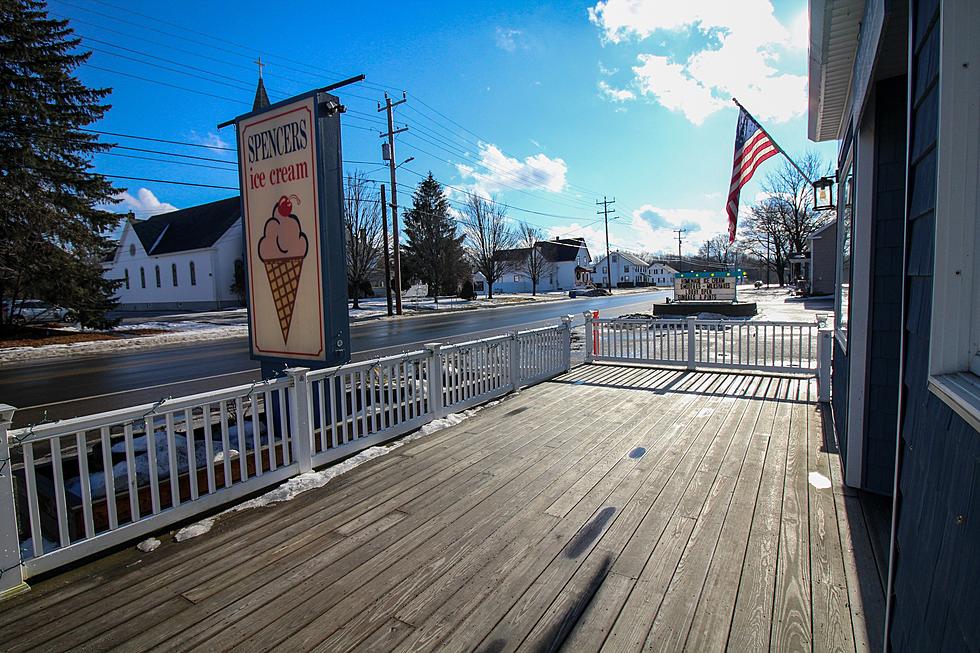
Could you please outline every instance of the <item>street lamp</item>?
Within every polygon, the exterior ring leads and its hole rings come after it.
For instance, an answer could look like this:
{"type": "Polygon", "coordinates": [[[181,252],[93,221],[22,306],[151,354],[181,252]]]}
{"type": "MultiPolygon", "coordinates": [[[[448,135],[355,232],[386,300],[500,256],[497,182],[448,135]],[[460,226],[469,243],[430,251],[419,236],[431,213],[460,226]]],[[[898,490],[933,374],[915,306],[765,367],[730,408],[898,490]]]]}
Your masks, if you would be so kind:
{"type": "Polygon", "coordinates": [[[836,208],[833,199],[833,189],[834,179],[831,177],[823,177],[813,182],[814,194],[815,198],[814,205],[814,210],[818,211],[833,210],[836,208]]]}

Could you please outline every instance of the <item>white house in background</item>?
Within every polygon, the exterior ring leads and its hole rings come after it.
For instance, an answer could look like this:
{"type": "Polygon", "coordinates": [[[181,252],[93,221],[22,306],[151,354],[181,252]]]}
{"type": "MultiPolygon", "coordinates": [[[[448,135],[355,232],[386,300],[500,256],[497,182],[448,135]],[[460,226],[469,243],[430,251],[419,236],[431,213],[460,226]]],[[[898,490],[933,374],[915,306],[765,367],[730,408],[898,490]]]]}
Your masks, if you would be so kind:
{"type": "MultiPolygon", "coordinates": [[[[592,259],[584,238],[556,238],[552,240],[538,242],[535,246],[546,263],[537,285],[537,292],[562,291],[589,285],[591,281],[590,264],[592,259]]],[[[528,256],[528,247],[499,251],[498,256],[509,263],[508,269],[500,280],[494,284],[494,292],[509,293],[532,293],[531,279],[521,268],[520,261],[528,256]]],[[[486,294],[487,290],[486,280],[482,274],[475,273],[473,279],[475,288],[479,294],[486,294]]]]}
{"type": "Polygon", "coordinates": [[[655,286],[661,287],[668,286],[672,287],[674,278],[677,270],[664,263],[655,261],[648,266],[648,274],[650,283],[655,286]]]}
{"type": "Polygon", "coordinates": [[[130,219],[126,221],[114,255],[104,263],[104,277],[122,281],[117,291],[119,310],[208,310],[241,305],[239,296],[231,290],[235,277],[236,265],[240,266],[243,256],[243,242],[240,201],[238,196],[158,215],[145,220],[130,219]]]}
{"type": "MultiPolygon", "coordinates": [[[[609,265],[614,287],[622,285],[626,287],[650,283],[649,266],[647,262],[632,254],[616,250],[609,255],[609,265]]],[[[607,270],[606,257],[602,257],[594,263],[593,280],[596,286],[607,287],[607,270]]]]}

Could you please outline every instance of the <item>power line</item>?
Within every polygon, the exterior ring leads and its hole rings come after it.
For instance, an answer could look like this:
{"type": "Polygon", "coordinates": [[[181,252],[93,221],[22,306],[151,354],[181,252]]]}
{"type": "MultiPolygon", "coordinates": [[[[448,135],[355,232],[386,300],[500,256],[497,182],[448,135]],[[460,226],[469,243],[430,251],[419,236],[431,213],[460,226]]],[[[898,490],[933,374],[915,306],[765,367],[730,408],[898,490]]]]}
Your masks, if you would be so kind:
{"type": "MultiPolygon", "coordinates": [[[[472,135],[481,141],[490,142],[478,135],[474,132],[466,128],[456,121],[449,117],[445,114],[437,110],[433,107],[420,99],[420,103],[424,104],[430,110],[456,125],[468,133],[472,135]]],[[[489,169],[494,169],[498,172],[502,174],[507,174],[514,178],[519,178],[524,183],[528,183],[527,178],[517,174],[511,171],[505,171],[498,168],[492,166],[488,166],[481,161],[477,161],[474,159],[475,162],[482,167],[485,167],[489,169]]],[[[119,21],[128,24],[140,27],[142,26],[132,21],[129,21],[112,16],[86,8],[78,7],[79,8],[94,14],[98,15],[119,21]]],[[[179,62],[176,62],[170,59],[154,56],[156,55],[150,55],[137,51],[127,48],[122,48],[122,46],[113,46],[132,52],[137,52],[145,56],[149,56],[158,59],[179,65],[184,65],[179,62]]],[[[128,9],[124,7],[120,7],[111,3],[105,2],[100,3],[123,10],[136,15],[142,16],[147,18],[151,18],[151,17],[132,10],[128,9]]],[[[182,35],[176,35],[171,33],[164,30],[160,30],[155,28],[150,28],[161,33],[170,35],[171,36],[175,36],[184,40],[197,43],[201,43],[182,35]]],[[[219,48],[211,43],[210,42],[205,45],[222,51],[231,52],[225,48],[219,48]]],[[[437,122],[430,120],[434,125],[438,126],[448,133],[453,134],[450,130],[438,124],[437,122]]],[[[162,68],[182,74],[190,74],[185,71],[181,70],[176,70],[164,67],[162,68]]],[[[223,39],[217,39],[233,45],[239,48],[244,48],[244,46],[227,41],[223,39]]],[[[132,60],[148,65],[156,65],[151,62],[147,62],[134,59],[132,60]]],[[[580,202],[584,202],[580,198],[576,198],[572,197],[570,201],[580,202]]],[[[426,114],[413,108],[415,112],[424,117],[426,114]]],[[[578,186],[569,182],[565,183],[570,187],[579,187],[578,186]]],[[[349,94],[355,97],[360,97],[366,99],[371,99],[364,96],[359,96],[355,94],[349,94]]],[[[470,143],[464,138],[460,138],[461,141],[466,142],[468,146],[470,143]]],[[[430,132],[425,132],[432,136],[438,139],[438,137],[430,132]]],[[[513,158],[508,154],[502,150],[500,151],[506,156],[513,158]]],[[[193,89],[185,89],[191,92],[200,92],[193,89]]],[[[329,71],[328,69],[320,69],[325,71],[334,73],[337,71],[329,71]]],[[[216,73],[212,73],[212,71],[204,71],[210,74],[214,74],[219,75],[216,73]]],[[[238,53],[231,53],[237,56],[243,56],[238,53]]],[[[222,76],[228,79],[236,79],[226,76],[222,76]]],[[[65,3],[71,6],[77,6],[70,3],[65,3]]],[[[468,156],[464,151],[461,155],[468,156]]],[[[481,143],[477,143],[478,148],[481,143]]],[[[203,32],[197,32],[203,35],[203,32]]],[[[196,68],[198,70],[202,70],[204,69],[196,68]]],[[[587,190],[589,190],[584,187],[580,187],[587,190]]],[[[96,39],[90,39],[92,40],[99,41],[96,39]]],[[[182,25],[181,29],[185,29],[182,25]]],[[[100,42],[106,43],[104,40],[100,42]]],[[[231,64],[228,62],[231,66],[236,64],[231,64]]],[[[106,53],[109,54],[116,54],[114,53],[106,53]]],[[[307,64],[300,64],[305,66],[307,64]]],[[[313,75],[310,73],[303,73],[308,74],[313,75]]],[[[433,157],[438,159],[440,157],[433,157]]],[[[195,30],[189,30],[193,32],[195,30]]],[[[199,76],[193,75],[191,75],[197,77],[199,76]]],[[[175,86],[174,84],[169,86],[175,86]]],[[[235,88],[239,88],[236,85],[235,88]]],[[[468,157],[472,159],[474,157],[468,157]]],[[[214,81],[212,80],[206,80],[209,81],[214,81]]],[[[223,98],[226,99],[231,99],[229,98],[223,98]]],[[[283,58],[285,60],[289,60],[284,58],[283,58]]],[[[447,142],[443,140],[442,142],[447,142]]],[[[452,135],[456,136],[455,134],[452,135]]]]}
{"type": "Polygon", "coordinates": [[[238,148],[234,148],[225,146],[211,145],[164,139],[160,138],[137,135],[83,128],[80,130],[102,135],[116,136],[122,138],[126,138],[149,141],[193,147],[202,148],[213,150],[218,150],[236,152],[238,148]]]}
{"type": "Polygon", "coordinates": [[[109,178],[118,179],[147,182],[152,183],[159,183],[186,186],[207,188],[227,190],[240,191],[239,187],[233,187],[208,184],[195,183],[172,180],[157,179],[108,174],[99,173],[100,176],[109,178]]]}

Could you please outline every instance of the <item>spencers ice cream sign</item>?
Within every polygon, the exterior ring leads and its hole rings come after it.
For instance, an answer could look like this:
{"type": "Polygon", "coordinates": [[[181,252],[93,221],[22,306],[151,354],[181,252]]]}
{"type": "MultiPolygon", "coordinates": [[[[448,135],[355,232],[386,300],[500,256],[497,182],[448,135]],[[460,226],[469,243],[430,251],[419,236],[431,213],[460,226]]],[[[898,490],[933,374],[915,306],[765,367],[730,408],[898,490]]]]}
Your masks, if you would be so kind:
{"type": "Polygon", "coordinates": [[[321,230],[319,222],[314,98],[310,97],[238,121],[238,141],[245,226],[245,243],[248,260],[250,321],[253,355],[315,360],[325,359],[323,272],[321,268],[321,230]]]}

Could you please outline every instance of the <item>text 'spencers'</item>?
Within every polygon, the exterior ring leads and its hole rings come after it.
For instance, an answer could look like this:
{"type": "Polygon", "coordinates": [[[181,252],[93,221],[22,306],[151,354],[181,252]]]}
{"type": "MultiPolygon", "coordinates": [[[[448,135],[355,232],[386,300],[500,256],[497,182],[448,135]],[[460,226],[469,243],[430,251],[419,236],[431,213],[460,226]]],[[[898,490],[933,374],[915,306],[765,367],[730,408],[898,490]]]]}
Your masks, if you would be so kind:
{"type": "Polygon", "coordinates": [[[242,177],[249,298],[249,313],[253,353],[258,356],[314,360],[324,360],[323,273],[321,266],[321,229],[319,224],[316,144],[313,137],[315,113],[314,98],[308,97],[238,121],[238,135],[242,177]]]}

